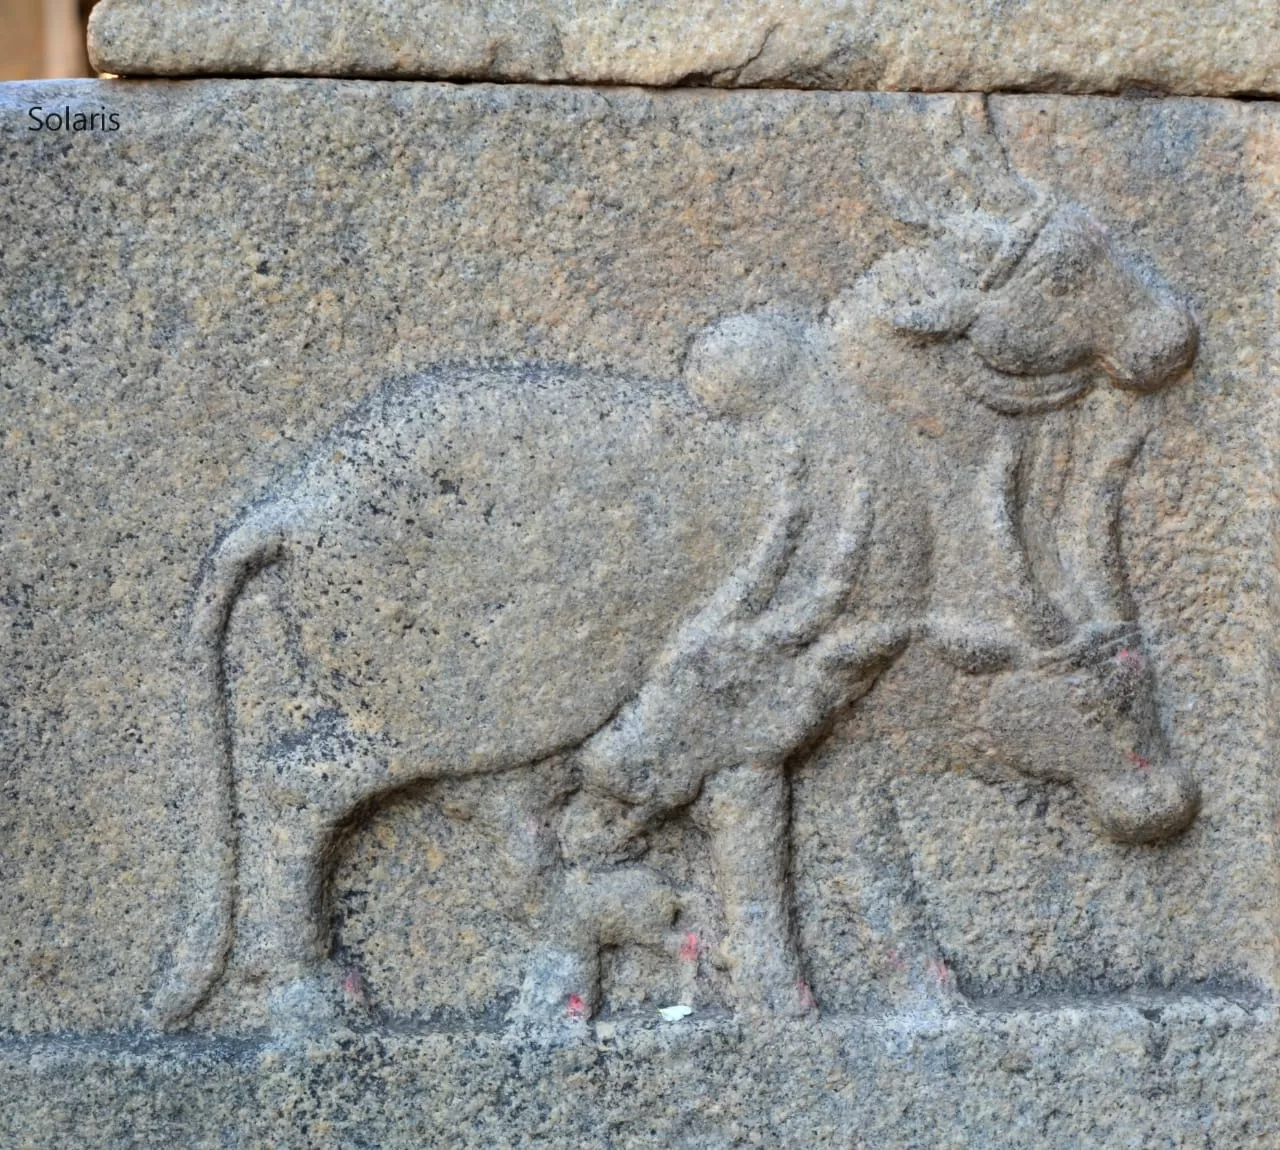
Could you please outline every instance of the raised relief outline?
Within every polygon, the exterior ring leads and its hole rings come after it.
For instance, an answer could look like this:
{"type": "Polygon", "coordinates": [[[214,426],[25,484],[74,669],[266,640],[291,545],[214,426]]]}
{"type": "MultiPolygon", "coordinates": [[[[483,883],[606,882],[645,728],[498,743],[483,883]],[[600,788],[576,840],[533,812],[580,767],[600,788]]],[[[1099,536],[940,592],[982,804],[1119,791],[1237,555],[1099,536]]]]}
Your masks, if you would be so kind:
{"type": "MultiPolygon", "coordinates": [[[[649,662],[640,690],[584,742],[539,752],[537,771],[496,764],[514,797],[510,842],[555,889],[513,1019],[532,1024],[589,1016],[600,1002],[600,948],[632,942],[677,952],[679,893],[644,862],[646,831],[675,812],[687,812],[708,836],[728,930],[718,957],[731,973],[737,1008],[805,1015],[816,1007],[795,938],[791,900],[789,769],[911,644],[921,644],[975,684],[967,745],[975,765],[1075,786],[1106,833],[1123,842],[1152,842],[1182,831],[1198,813],[1199,789],[1189,768],[1171,758],[1161,730],[1154,679],[1125,583],[1118,528],[1123,482],[1146,434],[1141,419],[1091,443],[1067,479],[1046,463],[1101,373],[1126,392],[1151,393],[1181,378],[1196,356],[1196,323],[1167,287],[1135,273],[1089,214],[1030,188],[1009,171],[988,131],[963,131],[970,173],[984,191],[947,217],[920,209],[898,194],[898,216],[928,239],[882,258],[814,324],[769,311],[717,321],[695,340],[684,368],[687,390],[716,418],[758,431],[780,465],[776,510],[756,548],[649,662]],[[926,578],[903,572],[904,593],[890,593],[879,554],[897,516],[921,536],[926,578]]],[[[204,570],[187,642],[190,736],[212,835],[208,888],[150,1014],[163,1029],[185,1025],[222,977],[234,939],[239,889],[263,886],[236,840],[236,778],[223,659],[230,614],[249,581],[266,566],[287,561],[304,533],[335,511],[324,493],[339,484],[319,459],[296,486],[253,512],[219,544],[204,570]]],[[[352,811],[412,782],[448,776],[403,760],[344,716],[331,716],[330,739],[348,774],[345,807],[327,813],[288,865],[271,999],[281,1027],[328,1022],[334,1013],[324,882],[333,829],[352,811]]],[[[325,444],[346,466],[369,450],[359,426],[325,444]]],[[[301,788],[319,784],[286,763],[301,788]]]]}

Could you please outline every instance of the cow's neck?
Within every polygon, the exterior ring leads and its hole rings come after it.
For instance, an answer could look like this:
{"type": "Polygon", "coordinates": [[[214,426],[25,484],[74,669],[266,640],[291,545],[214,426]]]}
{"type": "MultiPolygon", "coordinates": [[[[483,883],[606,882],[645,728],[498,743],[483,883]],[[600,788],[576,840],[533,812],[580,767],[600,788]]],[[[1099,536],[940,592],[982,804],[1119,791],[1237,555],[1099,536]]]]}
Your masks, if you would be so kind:
{"type": "Polygon", "coordinates": [[[1039,645],[1063,642],[1071,628],[1044,592],[1027,551],[1022,530],[1024,490],[1023,471],[1024,454],[1039,429],[1037,416],[995,416],[989,420],[987,435],[980,447],[970,435],[962,445],[940,436],[922,449],[930,458],[934,525],[933,579],[929,615],[930,629],[961,642],[969,631],[974,642],[1029,641],[1039,645]]]}

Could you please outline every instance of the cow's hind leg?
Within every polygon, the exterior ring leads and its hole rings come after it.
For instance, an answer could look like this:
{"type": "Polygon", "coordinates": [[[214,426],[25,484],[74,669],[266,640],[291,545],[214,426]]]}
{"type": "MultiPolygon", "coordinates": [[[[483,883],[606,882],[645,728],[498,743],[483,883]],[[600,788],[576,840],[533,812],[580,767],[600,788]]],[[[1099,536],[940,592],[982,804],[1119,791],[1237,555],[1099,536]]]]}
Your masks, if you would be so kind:
{"type": "Polygon", "coordinates": [[[328,903],[329,876],[345,832],[363,797],[388,776],[389,749],[372,738],[353,735],[341,720],[330,715],[304,738],[271,748],[244,765],[240,788],[237,953],[249,982],[267,991],[272,1028],[281,1031],[315,1029],[333,1024],[342,1013],[363,1007],[359,984],[333,965],[331,912],[328,903]]]}
{"type": "Polygon", "coordinates": [[[745,765],[729,769],[707,779],[693,815],[708,835],[718,889],[723,902],[727,931],[721,954],[732,978],[739,1007],[749,1012],[767,1011],[800,1016],[815,1010],[813,998],[803,973],[795,936],[790,873],[790,794],[788,778],[781,767],[745,765]]]}

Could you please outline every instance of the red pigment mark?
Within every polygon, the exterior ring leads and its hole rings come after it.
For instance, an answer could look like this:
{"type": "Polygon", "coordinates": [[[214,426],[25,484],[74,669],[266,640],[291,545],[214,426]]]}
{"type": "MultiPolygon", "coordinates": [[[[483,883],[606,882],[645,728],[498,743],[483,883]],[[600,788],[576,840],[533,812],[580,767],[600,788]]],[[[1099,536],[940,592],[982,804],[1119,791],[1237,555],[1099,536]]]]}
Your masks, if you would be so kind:
{"type": "Polygon", "coordinates": [[[891,963],[895,969],[900,971],[906,969],[907,964],[906,960],[899,950],[895,949],[891,951],[889,958],[891,963]]]}
{"type": "Polygon", "coordinates": [[[700,940],[697,934],[689,931],[685,936],[678,953],[679,959],[684,962],[696,962],[698,958],[700,949],[700,940]]]}
{"type": "Polygon", "coordinates": [[[1126,760],[1133,764],[1138,770],[1149,770],[1151,767],[1151,760],[1133,751],[1128,751],[1125,755],[1126,760]]]}
{"type": "Polygon", "coordinates": [[[1142,671],[1145,665],[1145,659],[1142,653],[1126,648],[1121,649],[1115,656],[1115,660],[1124,670],[1136,673],[1142,671]]]}
{"type": "Polygon", "coordinates": [[[805,1010],[811,1010],[815,1008],[816,1002],[812,992],[807,982],[803,979],[799,979],[796,984],[801,1007],[805,1010]]]}
{"type": "Polygon", "coordinates": [[[939,986],[944,986],[949,982],[952,976],[944,960],[940,958],[936,958],[929,960],[928,969],[935,979],[939,986]]]}
{"type": "Polygon", "coordinates": [[[582,997],[575,993],[568,996],[566,1012],[571,1019],[576,1020],[585,1020],[587,1016],[587,1007],[582,997]]]}
{"type": "Polygon", "coordinates": [[[365,996],[363,982],[359,971],[351,968],[346,974],[342,982],[342,989],[349,997],[361,1002],[365,996]]]}

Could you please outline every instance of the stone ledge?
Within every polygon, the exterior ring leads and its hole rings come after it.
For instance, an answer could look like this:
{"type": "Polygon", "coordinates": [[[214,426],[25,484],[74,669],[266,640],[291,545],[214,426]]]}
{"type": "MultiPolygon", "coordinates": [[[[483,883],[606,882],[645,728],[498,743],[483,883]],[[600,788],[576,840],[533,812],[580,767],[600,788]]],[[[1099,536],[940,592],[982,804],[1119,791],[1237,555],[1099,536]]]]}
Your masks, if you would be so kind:
{"type": "Polygon", "coordinates": [[[237,0],[105,0],[94,11],[89,37],[91,58],[101,71],[131,75],[309,75],[617,84],[836,89],[1105,92],[1145,89],[1186,95],[1270,94],[1280,91],[1280,9],[1243,0],[1198,9],[1151,0],[1090,5],[1087,19],[1072,0],[1039,0],[1032,4],[997,6],[966,0],[819,3],[815,0],[750,0],[647,3],[479,0],[445,6],[437,0],[342,0],[270,6],[237,0]]]}

